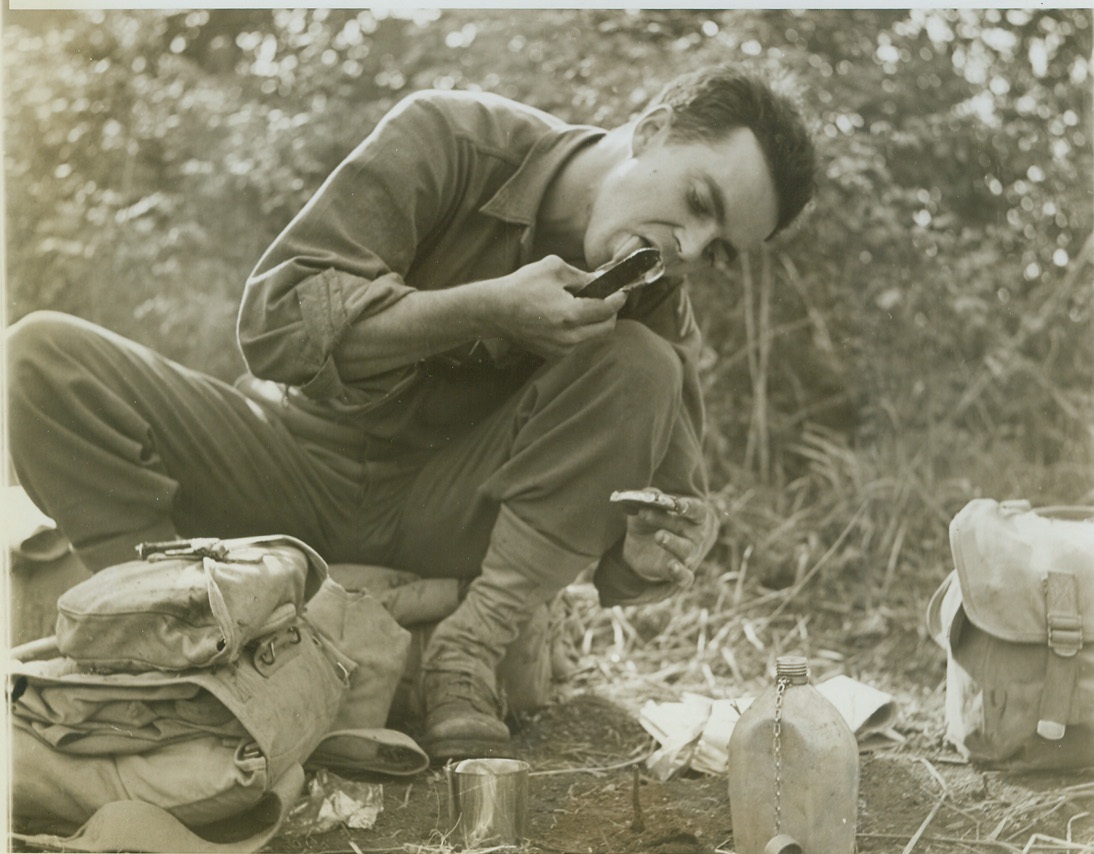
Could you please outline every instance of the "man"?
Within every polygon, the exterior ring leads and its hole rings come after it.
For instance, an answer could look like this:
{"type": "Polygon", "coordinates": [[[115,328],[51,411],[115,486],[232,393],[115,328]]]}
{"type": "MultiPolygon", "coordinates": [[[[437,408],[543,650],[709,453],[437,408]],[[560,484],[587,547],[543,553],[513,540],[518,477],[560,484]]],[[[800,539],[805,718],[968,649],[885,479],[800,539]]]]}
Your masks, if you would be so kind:
{"type": "Polygon", "coordinates": [[[697,370],[700,337],[680,277],[766,240],[797,216],[812,192],[813,150],[797,113],[765,85],[729,67],[682,76],[633,122],[610,131],[566,124],[538,111],[492,95],[429,92],[412,95],[395,108],[338,168],[264,255],[245,286],[237,332],[250,372],[232,389],[89,324],[47,312],[29,316],[10,332],[11,441],[17,473],[32,499],[57,521],[92,570],[128,559],[139,541],[276,532],[301,537],[331,561],[383,564],[427,576],[469,579],[461,606],[437,626],[422,657],[427,749],[438,759],[487,752],[508,740],[495,680],[497,665],[531,611],[590,569],[605,605],[649,601],[689,583],[717,534],[701,454],[702,407],[697,370]],[[645,245],[661,250],[668,274],[635,294],[588,300],[577,293],[597,268],[645,245]],[[682,499],[681,513],[648,510],[629,517],[608,502],[611,491],[649,486],[682,499]]]}

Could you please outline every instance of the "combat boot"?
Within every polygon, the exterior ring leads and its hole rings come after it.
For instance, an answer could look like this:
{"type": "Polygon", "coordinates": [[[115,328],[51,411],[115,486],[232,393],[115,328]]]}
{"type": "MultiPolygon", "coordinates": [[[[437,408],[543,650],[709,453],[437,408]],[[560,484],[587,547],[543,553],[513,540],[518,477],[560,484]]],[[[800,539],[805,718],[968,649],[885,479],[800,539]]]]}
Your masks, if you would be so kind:
{"type": "Polygon", "coordinates": [[[423,745],[434,762],[471,757],[502,756],[511,734],[504,720],[505,710],[495,688],[479,675],[464,671],[431,670],[423,673],[423,692],[427,701],[426,735],[423,739],[423,745]]]}
{"type": "Polygon", "coordinates": [[[502,504],[480,574],[473,580],[458,608],[438,624],[422,653],[423,691],[426,710],[426,731],[421,743],[434,761],[480,755],[498,755],[510,738],[497,688],[497,670],[506,652],[532,614],[594,563],[596,558],[566,550],[533,529],[502,504]]]}

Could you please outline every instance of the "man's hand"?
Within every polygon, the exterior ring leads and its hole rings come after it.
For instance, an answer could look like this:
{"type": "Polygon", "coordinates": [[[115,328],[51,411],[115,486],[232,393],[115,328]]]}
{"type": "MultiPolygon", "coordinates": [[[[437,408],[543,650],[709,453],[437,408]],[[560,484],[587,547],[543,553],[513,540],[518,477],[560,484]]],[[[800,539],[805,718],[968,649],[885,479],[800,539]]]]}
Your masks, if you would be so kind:
{"type": "Polygon", "coordinates": [[[608,335],[614,328],[617,313],[626,301],[626,294],[618,293],[604,300],[579,298],[572,293],[589,282],[596,275],[579,270],[555,256],[549,256],[491,282],[496,299],[494,321],[499,336],[529,351],[548,358],[564,356],[584,342],[608,335]]]}
{"type": "Polygon", "coordinates": [[[692,496],[675,496],[682,510],[675,512],[652,508],[644,509],[628,518],[628,527],[623,550],[623,558],[635,573],[647,580],[654,582],[670,581],[681,587],[687,587],[693,582],[696,569],[715,543],[719,525],[717,513],[709,503],[700,498],[692,496]]]}

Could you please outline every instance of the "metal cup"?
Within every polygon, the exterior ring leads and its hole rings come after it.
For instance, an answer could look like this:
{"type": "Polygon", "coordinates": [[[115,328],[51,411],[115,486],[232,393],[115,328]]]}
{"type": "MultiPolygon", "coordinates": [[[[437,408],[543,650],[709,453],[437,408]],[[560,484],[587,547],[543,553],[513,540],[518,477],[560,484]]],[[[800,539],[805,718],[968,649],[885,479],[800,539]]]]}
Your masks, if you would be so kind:
{"type": "Polygon", "coordinates": [[[454,832],[468,849],[509,845],[516,846],[526,836],[529,766],[526,762],[510,759],[466,759],[455,765],[445,766],[449,796],[449,813],[454,832]]]}

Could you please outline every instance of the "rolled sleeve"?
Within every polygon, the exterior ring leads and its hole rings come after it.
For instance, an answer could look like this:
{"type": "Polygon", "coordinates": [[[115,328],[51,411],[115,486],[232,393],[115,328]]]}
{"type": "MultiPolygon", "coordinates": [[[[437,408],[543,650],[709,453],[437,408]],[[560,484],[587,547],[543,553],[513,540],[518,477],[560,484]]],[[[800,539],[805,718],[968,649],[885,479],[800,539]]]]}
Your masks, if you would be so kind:
{"type": "Polygon", "coordinates": [[[305,333],[301,358],[311,365],[326,366],[330,361],[330,355],[350,322],[342,296],[337,273],[329,269],[299,284],[296,291],[305,333]]]}
{"type": "Polygon", "coordinates": [[[372,280],[353,277],[331,267],[299,282],[278,300],[272,297],[280,290],[260,277],[252,279],[246,292],[238,323],[239,341],[249,370],[256,376],[299,387],[309,398],[322,399],[345,395],[346,387],[334,356],[335,349],[355,321],[385,310],[414,289],[402,283],[398,277],[386,274],[372,280]]]}

